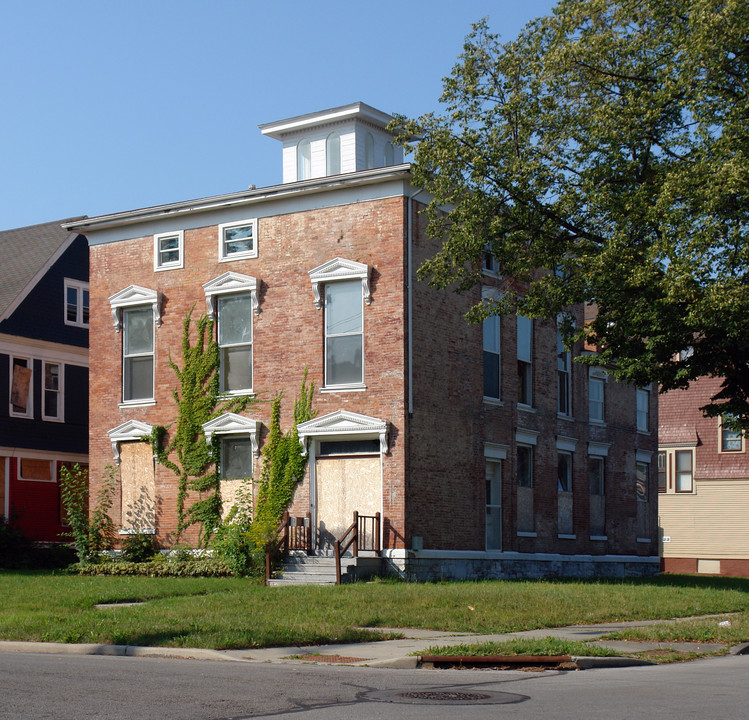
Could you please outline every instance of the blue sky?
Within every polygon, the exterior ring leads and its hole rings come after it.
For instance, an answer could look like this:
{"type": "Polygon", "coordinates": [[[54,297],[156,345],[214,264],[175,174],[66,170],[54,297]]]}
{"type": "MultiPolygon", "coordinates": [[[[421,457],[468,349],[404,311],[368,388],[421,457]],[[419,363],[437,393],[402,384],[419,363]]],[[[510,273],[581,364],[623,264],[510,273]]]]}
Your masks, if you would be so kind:
{"type": "Polygon", "coordinates": [[[0,230],[78,215],[91,216],[242,190],[251,184],[266,186],[281,182],[280,143],[259,134],[259,124],[362,100],[380,110],[414,116],[437,110],[442,78],[451,71],[472,22],[488,15],[492,30],[509,41],[528,21],[551,10],[552,0],[384,0],[374,3],[351,0],[290,0],[273,3],[242,0],[95,0],[5,0],[0,25],[0,168],[3,185],[0,195],[0,230]]]}

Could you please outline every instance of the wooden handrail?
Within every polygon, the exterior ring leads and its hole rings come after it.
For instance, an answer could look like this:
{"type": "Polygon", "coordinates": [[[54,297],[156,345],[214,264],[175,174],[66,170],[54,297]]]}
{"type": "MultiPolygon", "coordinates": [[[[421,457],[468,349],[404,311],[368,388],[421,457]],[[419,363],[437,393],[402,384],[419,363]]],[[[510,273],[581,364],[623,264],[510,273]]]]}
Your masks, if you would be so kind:
{"type": "Polygon", "coordinates": [[[277,534],[274,540],[269,541],[266,545],[265,572],[266,585],[271,578],[273,570],[273,556],[277,554],[279,549],[283,546],[283,555],[286,556],[291,550],[302,550],[311,555],[311,519],[309,511],[306,516],[290,517],[288,512],[284,512],[277,534]]]}
{"type": "Polygon", "coordinates": [[[352,556],[357,557],[360,550],[380,552],[380,513],[378,512],[373,516],[360,515],[357,511],[353,511],[353,522],[335,542],[334,546],[336,570],[336,584],[341,585],[341,556],[353,545],[352,556]]]}

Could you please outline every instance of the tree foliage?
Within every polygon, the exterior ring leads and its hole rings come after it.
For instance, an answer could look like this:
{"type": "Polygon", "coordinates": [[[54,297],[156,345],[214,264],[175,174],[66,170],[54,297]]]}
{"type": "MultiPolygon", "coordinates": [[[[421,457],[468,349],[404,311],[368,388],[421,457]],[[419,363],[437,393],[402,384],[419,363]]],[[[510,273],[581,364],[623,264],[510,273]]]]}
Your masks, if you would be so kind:
{"type": "Polygon", "coordinates": [[[503,295],[499,302],[474,306],[471,316],[475,321],[493,312],[552,318],[574,303],[594,303],[598,314],[587,326],[569,329],[569,341],[587,340],[599,353],[583,361],[610,366],[616,377],[642,385],[655,380],[665,390],[686,387],[691,380],[704,375],[724,377],[722,389],[705,411],[714,416],[729,411],[749,428],[749,36],[749,2],[741,0],[561,0],[551,15],[531,22],[514,41],[502,43],[483,20],[475,25],[450,76],[444,79],[443,113],[395,121],[403,145],[417,135],[413,182],[433,194],[429,207],[430,231],[444,239],[442,250],[419,270],[434,285],[464,291],[480,283],[482,254],[491,251],[501,272],[503,295]]]}

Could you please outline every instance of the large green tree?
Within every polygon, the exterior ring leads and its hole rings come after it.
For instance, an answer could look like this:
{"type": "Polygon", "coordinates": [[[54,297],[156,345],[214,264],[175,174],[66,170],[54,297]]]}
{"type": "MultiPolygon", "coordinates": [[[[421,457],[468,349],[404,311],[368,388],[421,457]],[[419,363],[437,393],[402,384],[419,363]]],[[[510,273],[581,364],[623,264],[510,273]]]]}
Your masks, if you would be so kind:
{"type": "Polygon", "coordinates": [[[665,390],[683,387],[702,375],[724,377],[723,388],[707,409],[709,414],[732,413],[749,429],[749,4],[744,0],[561,0],[551,15],[529,23],[515,40],[503,44],[483,20],[475,25],[450,76],[444,79],[443,112],[412,120],[397,118],[401,142],[415,150],[413,181],[434,196],[429,206],[430,230],[444,239],[441,251],[419,270],[433,285],[464,291],[480,283],[483,252],[491,252],[503,279],[504,298],[494,305],[477,305],[471,313],[474,321],[492,312],[554,317],[572,304],[585,302],[597,305],[597,317],[584,327],[570,328],[570,341],[584,339],[598,347],[598,356],[586,360],[610,366],[618,377],[641,385],[655,380],[665,390]]]}

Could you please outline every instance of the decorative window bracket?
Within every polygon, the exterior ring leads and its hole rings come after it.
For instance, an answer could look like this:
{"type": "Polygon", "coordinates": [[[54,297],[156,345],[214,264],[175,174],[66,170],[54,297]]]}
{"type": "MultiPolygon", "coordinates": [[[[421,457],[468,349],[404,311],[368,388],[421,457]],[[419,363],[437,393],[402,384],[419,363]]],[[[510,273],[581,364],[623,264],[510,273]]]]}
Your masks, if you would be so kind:
{"type": "Polygon", "coordinates": [[[121,462],[120,453],[120,445],[122,442],[143,441],[149,439],[151,435],[153,427],[151,424],[135,420],[130,420],[109,431],[108,432],[112,447],[115,462],[118,466],[121,462]]]}
{"type": "Polygon", "coordinates": [[[314,302],[317,309],[321,309],[323,304],[319,286],[329,282],[356,279],[361,279],[363,298],[366,304],[371,304],[371,293],[369,285],[370,267],[366,264],[340,258],[336,258],[309,271],[314,297],[314,302]]]}
{"type": "Polygon", "coordinates": [[[257,317],[261,313],[257,292],[260,282],[254,277],[232,272],[227,272],[202,285],[206,296],[206,314],[211,318],[215,318],[215,307],[214,298],[218,295],[250,292],[253,312],[257,317]]]}
{"type": "Polygon", "coordinates": [[[131,307],[147,305],[151,305],[153,310],[154,320],[157,327],[161,327],[162,323],[160,310],[161,300],[161,294],[160,292],[135,285],[132,285],[109,297],[115,331],[119,333],[122,325],[122,309],[126,307],[131,307]]]}
{"type": "Polygon", "coordinates": [[[251,443],[252,451],[255,456],[259,456],[258,434],[260,427],[260,422],[252,419],[241,416],[235,413],[226,413],[214,419],[203,424],[202,427],[208,444],[211,443],[214,435],[224,435],[249,436],[251,443]]]}

